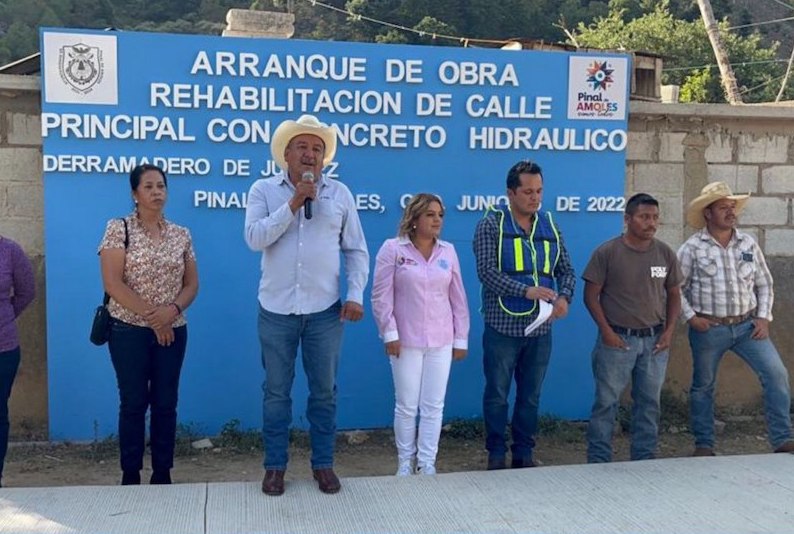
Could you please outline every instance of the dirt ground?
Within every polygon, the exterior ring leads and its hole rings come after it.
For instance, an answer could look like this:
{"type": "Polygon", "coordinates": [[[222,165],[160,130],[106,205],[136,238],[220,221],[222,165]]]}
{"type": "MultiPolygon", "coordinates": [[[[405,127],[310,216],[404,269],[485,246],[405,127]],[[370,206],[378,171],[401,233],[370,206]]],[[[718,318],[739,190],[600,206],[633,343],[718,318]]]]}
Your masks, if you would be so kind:
{"type": "MultiPolygon", "coordinates": [[[[119,483],[117,441],[109,440],[87,444],[12,444],[6,462],[3,486],[10,487],[93,485],[113,485],[119,483]]],[[[242,431],[233,424],[225,428],[221,435],[210,439],[213,444],[211,448],[196,450],[190,444],[201,438],[181,429],[172,477],[176,483],[238,481],[260,481],[263,475],[261,452],[258,433],[254,431],[242,431]]],[[[339,434],[335,468],[341,477],[392,475],[396,468],[396,458],[391,429],[339,434]]],[[[486,457],[482,435],[482,423],[477,421],[460,421],[446,425],[440,443],[437,467],[440,473],[485,469],[486,457]]],[[[544,466],[585,463],[585,424],[543,418],[535,452],[536,459],[544,466]]],[[[720,455],[770,453],[763,419],[756,415],[743,415],[725,418],[726,423],[719,433],[717,451],[720,455]]],[[[688,456],[692,451],[692,437],[684,425],[662,421],[658,458],[688,456]]],[[[310,478],[308,438],[304,432],[293,432],[287,479],[310,478]]],[[[617,431],[614,442],[615,461],[628,460],[629,441],[627,432],[617,431]]],[[[146,481],[149,476],[147,456],[147,467],[141,475],[146,481]]]]}

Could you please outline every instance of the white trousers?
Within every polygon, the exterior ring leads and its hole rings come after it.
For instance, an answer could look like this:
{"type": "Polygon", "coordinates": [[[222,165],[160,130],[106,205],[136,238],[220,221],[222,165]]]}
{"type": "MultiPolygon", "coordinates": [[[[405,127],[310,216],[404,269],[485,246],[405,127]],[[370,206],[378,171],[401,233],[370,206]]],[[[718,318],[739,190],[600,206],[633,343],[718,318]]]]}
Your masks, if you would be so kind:
{"type": "Polygon", "coordinates": [[[444,402],[452,358],[452,345],[437,348],[401,348],[399,358],[390,357],[395,389],[394,430],[399,462],[407,461],[416,456],[418,467],[435,464],[442,422],[444,402]],[[417,438],[416,418],[418,414],[420,418],[417,438]]]}

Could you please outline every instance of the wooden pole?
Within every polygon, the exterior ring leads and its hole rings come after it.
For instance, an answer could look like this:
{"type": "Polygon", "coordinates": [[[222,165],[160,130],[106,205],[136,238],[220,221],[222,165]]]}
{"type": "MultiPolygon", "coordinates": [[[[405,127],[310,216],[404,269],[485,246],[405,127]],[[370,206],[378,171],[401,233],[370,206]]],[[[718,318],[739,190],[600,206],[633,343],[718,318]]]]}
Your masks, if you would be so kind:
{"type": "Polygon", "coordinates": [[[791,55],[788,64],[787,69],[782,82],[779,92],[776,97],[775,102],[779,102],[781,100],[788,82],[792,69],[792,63],[794,63],[794,47],[793,45],[791,55]]]}
{"type": "Polygon", "coordinates": [[[720,72],[723,86],[728,102],[733,105],[742,103],[735,76],[723,46],[718,27],[714,17],[710,2],[710,0],[697,0],[709,39],[711,43],[720,72]]]}

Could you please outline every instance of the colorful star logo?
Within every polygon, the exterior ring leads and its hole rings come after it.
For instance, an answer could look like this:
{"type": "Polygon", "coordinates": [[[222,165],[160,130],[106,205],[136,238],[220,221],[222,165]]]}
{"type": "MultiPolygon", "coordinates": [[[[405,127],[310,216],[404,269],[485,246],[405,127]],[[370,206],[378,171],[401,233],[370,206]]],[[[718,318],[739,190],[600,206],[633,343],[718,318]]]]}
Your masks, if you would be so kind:
{"type": "Polygon", "coordinates": [[[591,67],[587,68],[587,82],[593,84],[593,90],[599,89],[604,90],[608,89],[608,84],[615,82],[611,76],[614,70],[609,68],[607,61],[602,62],[594,61],[591,67]]]}

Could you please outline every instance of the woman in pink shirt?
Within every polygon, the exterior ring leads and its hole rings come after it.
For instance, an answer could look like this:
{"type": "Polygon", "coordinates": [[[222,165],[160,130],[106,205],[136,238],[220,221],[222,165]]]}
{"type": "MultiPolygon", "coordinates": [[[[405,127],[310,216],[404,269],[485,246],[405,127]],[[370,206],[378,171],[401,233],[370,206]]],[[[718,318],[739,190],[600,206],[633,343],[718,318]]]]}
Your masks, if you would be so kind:
{"type": "Polygon", "coordinates": [[[447,383],[452,359],[462,359],[466,356],[469,325],[469,312],[457,255],[452,244],[439,239],[443,221],[444,209],[440,198],[433,194],[421,193],[414,196],[406,206],[399,226],[398,237],[386,240],[377,254],[372,293],[373,313],[391,363],[395,388],[394,432],[398,453],[397,477],[413,474],[415,461],[418,473],[434,475],[447,383]],[[416,415],[420,417],[417,437],[416,415]]]}

